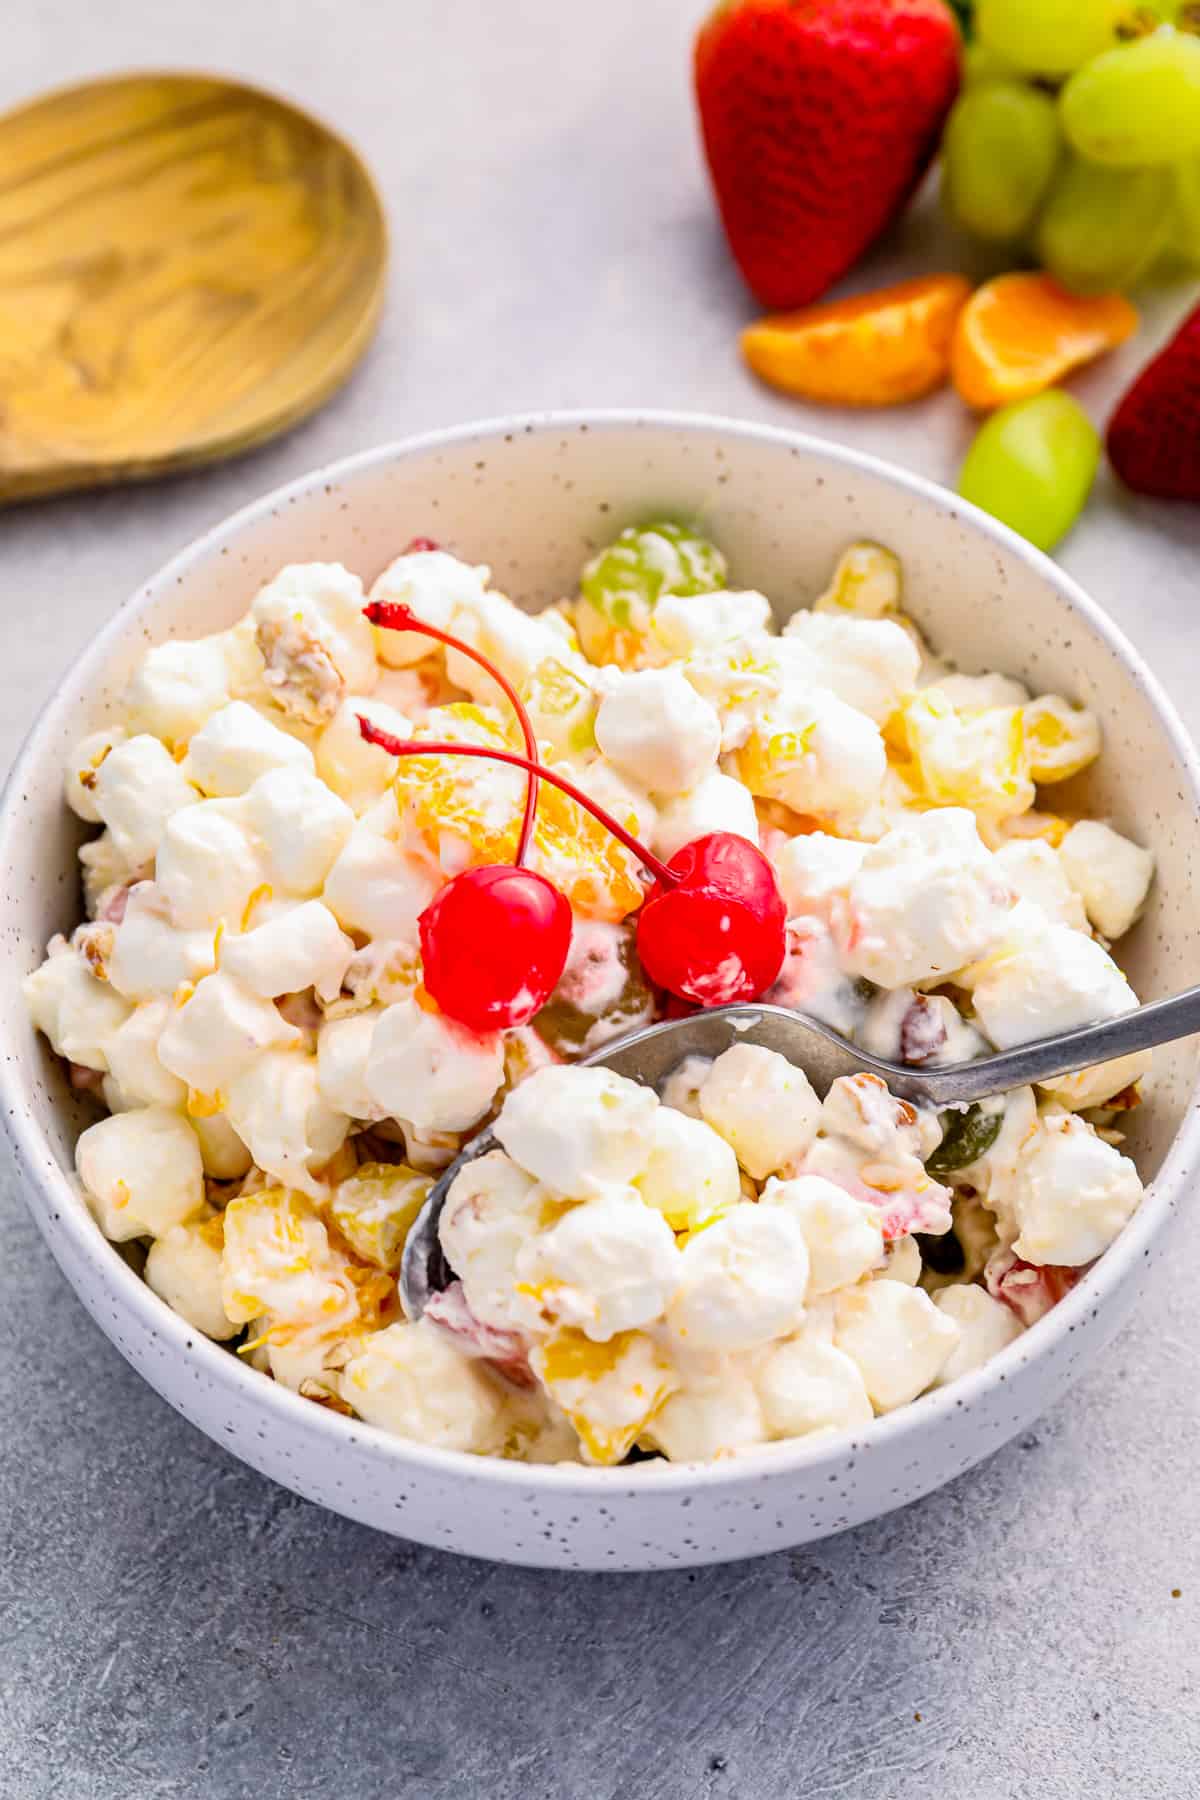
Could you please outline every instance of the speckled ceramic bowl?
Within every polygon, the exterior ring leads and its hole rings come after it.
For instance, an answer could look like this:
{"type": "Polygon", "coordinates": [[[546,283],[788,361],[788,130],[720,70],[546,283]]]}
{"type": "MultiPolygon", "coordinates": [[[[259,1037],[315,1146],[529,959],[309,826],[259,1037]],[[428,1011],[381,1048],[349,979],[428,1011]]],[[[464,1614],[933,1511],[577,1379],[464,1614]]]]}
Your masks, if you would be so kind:
{"type": "Polygon", "coordinates": [[[78,1193],[71,1151],[84,1114],[25,1015],[19,985],[54,931],[72,928],[80,913],[75,854],[81,830],[60,800],[63,757],[88,724],[100,722],[143,648],[170,635],[196,636],[233,623],[260,583],[286,561],[342,560],[369,580],[409,537],[424,532],[493,569],[497,584],[533,609],[571,588],[583,559],[627,522],[660,513],[694,517],[725,549],[738,584],[765,589],[785,613],[814,596],[845,543],[863,535],[889,544],[905,561],[908,604],[934,644],[968,670],[1001,669],[1094,706],[1106,727],[1105,756],[1066,802],[1108,817],[1155,848],[1160,874],[1149,913],[1121,952],[1137,991],[1149,1000],[1184,984],[1200,963],[1200,925],[1194,904],[1200,767],[1177,717],[1133,650],[1092,602],[1048,559],[944,490],[864,456],[792,434],[713,418],[615,413],[537,417],[462,428],[371,452],[310,476],[244,510],[183,553],[128,601],[61,683],[18,759],[0,814],[0,866],[4,871],[0,1107],[40,1230],[89,1312],[132,1364],[185,1416],[254,1467],[305,1496],[385,1531],[484,1557],[567,1567],[644,1569],[741,1557],[818,1538],[918,1498],[963,1471],[1028,1424],[1108,1340],[1130,1308],[1198,1159],[1197,1050],[1192,1042],[1158,1052],[1151,1102],[1137,1116],[1133,1149],[1150,1189],[1134,1221],[1078,1287],[1052,1313],[981,1371],[874,1424],[853,1439],[785,1445],[717,1466],[647,1464],[625,1469],[533,1468],[423,1448],[330,1413],[277,1386],[195,1332],[145,1286],[97,1230],[78,1193]]]}

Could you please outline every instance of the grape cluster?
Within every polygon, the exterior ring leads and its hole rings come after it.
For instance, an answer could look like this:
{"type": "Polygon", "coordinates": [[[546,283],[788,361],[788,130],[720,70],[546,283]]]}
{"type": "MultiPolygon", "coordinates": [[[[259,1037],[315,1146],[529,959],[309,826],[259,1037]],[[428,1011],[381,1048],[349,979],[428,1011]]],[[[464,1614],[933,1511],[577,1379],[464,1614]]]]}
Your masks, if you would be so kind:
{"type": "Polygon", "coordinates": [[[1200,3],[1184,0],[976,0],[973,19],[975,39],[966,53],[963,91],[950,116],[943,144],[944,197],[951,215],[971,234],[1015,256],[1030,255],[1067,287],[1084,295],[1122,289],[1148,277],[1200,269],[1200,3]]]}

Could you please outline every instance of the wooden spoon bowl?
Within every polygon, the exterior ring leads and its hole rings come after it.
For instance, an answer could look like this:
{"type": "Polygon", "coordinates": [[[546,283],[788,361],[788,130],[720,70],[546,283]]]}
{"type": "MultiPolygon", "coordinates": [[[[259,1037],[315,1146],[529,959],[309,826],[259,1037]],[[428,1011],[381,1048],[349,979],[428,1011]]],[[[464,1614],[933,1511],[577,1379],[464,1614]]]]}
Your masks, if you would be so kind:
{"type": "Polygon", "coordinates": [[[216,460],[258,445],[313,411],[344,381],[370,340],[380,312],[388,256],[383,206],[363,164],[348,144],[286,102],[241,84],[199,75],[125,76],[83,84],[34,101],[0,118],[0,502],[137,479],[216,460]]]}

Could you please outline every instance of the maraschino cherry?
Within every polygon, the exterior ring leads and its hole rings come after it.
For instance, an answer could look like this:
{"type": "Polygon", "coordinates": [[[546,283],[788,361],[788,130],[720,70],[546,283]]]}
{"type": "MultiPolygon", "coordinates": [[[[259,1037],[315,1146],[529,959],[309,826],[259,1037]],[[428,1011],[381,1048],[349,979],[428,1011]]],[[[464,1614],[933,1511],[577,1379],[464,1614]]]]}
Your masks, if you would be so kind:
{"type": "Polygon", "coordinates": [[[730,832],[712,832],[684,846],[665,864],[574,783],[539,762],[528,715],[510,683],[480,654],[453,636],[418,620],[407,607],[375,603],[365,610],[374,624],[422,632],[464,652],[496,678],[521,718],[527,756],[473,744],[399,739],[359,716],[362,737],[396,756],[447,754],[497,761],[526,770],[530,780],[516,869],[489,867],[465,871],[446,886],[420,918],[426,987],[448,1015],[481,1030],[526,1022],[545,1003],[561,975],[570,941],[570,908],[546,879],[522,867],[532,831],[538,778],[558,788],[598,819],[642,863],[654,879],[638,919],[638,953],[649,980],[684,1000],[708,1007],[755,999],[777,978],[784,959],[786,910],[770,862],[750,840],[730,832]],[[543,899],[543,887],[565,911],[565,919],[543,899]],[[531,889],[517,883],[540,883],[536,900],[531,889]]]}
{"type": "MultiPolygon", "coordinates": [[[[454,648],[485,670],[499,685],[517,713],[528,755],[523,764],[528,772],[524,811],[514,864],[469,867],[452,878],[422,913],[418,922],[425,988],[446,1015],[481,1035],[525,1024],[543,1007],[561,978],[570,946],[573,919],[568,901],[545,876],[526,866],[535,827],[538,780],[537,746],[528,714],[515,689],[499,670],[464,641],[423,621],[401,603],[373,602],[364,609],[367,618],[377,626],[420,633],[454,648]]],[[[359,719],[364,738],[388,748],[397,741],[359,719]]]]}

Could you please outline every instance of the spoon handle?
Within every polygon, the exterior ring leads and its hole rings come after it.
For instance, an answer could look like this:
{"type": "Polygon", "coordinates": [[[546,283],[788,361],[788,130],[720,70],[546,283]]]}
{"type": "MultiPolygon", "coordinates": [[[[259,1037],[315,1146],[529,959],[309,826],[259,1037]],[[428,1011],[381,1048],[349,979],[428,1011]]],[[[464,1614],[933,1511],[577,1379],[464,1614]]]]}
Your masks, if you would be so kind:
{"type": "Polygon", "coordinates": [[[1019,1086],[1045,1081],[1200,1032],[1200,985],[1173,997],[1142,1006],[1113,1018],[953,1068],[928,1071],[923,1080],[930,1098],[937,1104],[963,1103],[985,1098],[1019,1086]]]}

